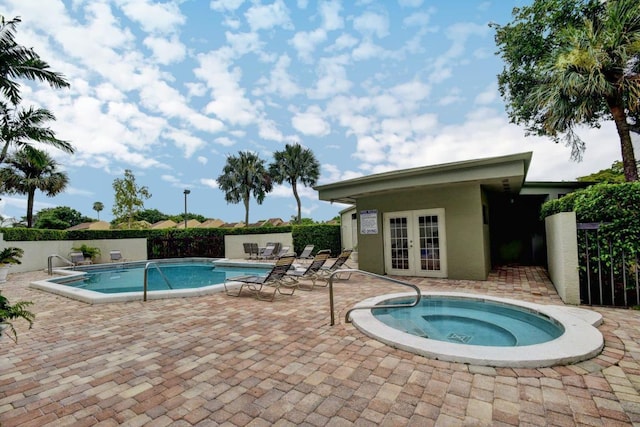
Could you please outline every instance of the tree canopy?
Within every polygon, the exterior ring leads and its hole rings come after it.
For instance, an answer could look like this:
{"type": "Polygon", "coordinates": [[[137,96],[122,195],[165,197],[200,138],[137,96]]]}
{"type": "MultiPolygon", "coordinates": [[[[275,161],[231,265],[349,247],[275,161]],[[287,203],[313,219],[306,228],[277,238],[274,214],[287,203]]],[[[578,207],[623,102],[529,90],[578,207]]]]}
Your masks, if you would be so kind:
{"type": "Polygon", "coordinates": [[[94,202],[92,208],[93,210],[97,212],[98,218],[99,221],[99,215],[102,210],[104,210],[104,204],[101,202],[94,202]]]}
{"type": "Polygon", "coordinates": [[[144,204],[144,200],[148,199],[152,196],[145,185],[141,187],[136,184],[135,177],[130,169],[125,170],[124,178],[116,178],[113,182],[113,188],[115,192],[115,199],[112,211],[115,221],[127,221],[128,228],[131,228],[136,214],[143,210],[144,204]]]}
{"type": "Polygon", "coordinates": [[[12,194],[22,194],[27,195],[27,227],[33,227],[33,209],[36,190],[41,190],[47,197],[52,197],[63,191],[67,186],[69,179],[67,174],[58,170],[58,163],[44,151],[31,148],[21,150],[8,158],[7,165],[0,169],[0,181],[5,192],[12,194]]]}
{"type": "Polygon", "coordinates": [[[282,184],[284,181],[291,185],[292,191],[297,204],[297,213],[296,222],[301,223],[301,202],[297,186],[299,181],[303,186],[312,186],[316,184],[320,174],[320,164],[316,159],[314,153],[309,149],[302,148],[301,144],[286,144],[285,149],[274,153],[274,161],[269,168],[269,173],[275,183],[282,184]]]}
{"type": "Polygon", "coordinates": [[[38,80],[46,83],[55,88],[63,88],[71,86],[62,74],[50,70],[50,66],[32,49],[23,46],[16,43],[15,36],[17,26],[21,21],[20,16],[6,21],[5,16],[0,16],[0,92],[9,99],[12,104],[16,105],[21,101],[20,86],[16,79],[38,80]]]}
{"type": "Polygon", "coordinates": [[[65,229],[86,222],[92,222],[91,218],[86,217],[80,212],[72,208],[65,206],[60,206],[58,207],[41,209],[38,213],[34,215],[34,227],[42,229],[65,229]]]}
{"type": "Polygon", "coordinates": [[[513,22],[503,26],[493,24],[498,52],[506,63],[498,78],[500,92],[506,102],[508,114],[512,122],[525,126],[527,134],[551,137],[556,142],[562,141],[571,148],[571,158],[580,161],[586,146],[575,131],[581,125],[598,128],[603,120],[613,120],[618,132],[625,177],[628,182],[639,179],[630,132],[640,111],[640,3],[636,0],[534,0],[531,6],[513,9],[513,22]]]}
{"type": "Polygon", "coordinates": [[[610,168],[604,169],[594,173],[584,176],[577,178],[577,181],[582,182],[611,183],[609,184],[621,183],[625,182],[624,171],[623,166],[621,161],[615,161],[610,168]]]}
{"type": "Polygon", "coordinates": [[[68,142],[56,138],[54,131],[44,125],[50,121],[55,121],[55,117],[48,109],[31,107],[24,109],[20,107],[14,107],[4,102],[0,102],[0,142],[2,146],[0,153],[0,164],[6,159],[10,148],[21,149],[25,147],[33,147],[32,143],[36,142],[52,146],[70,154],[75,152],[74,147],[68,142]]]}
{"type": "Polygon", "coordinates": [[[225,192],[225,199],[228,203],[232,203],[236,204],[242,201],[245,208],[245,226],[249,225],[249,205],[251,196],[255,197],[258,204],[262,204],[265,198],[266,194],[272,190],[272,182],[265,166],[265,161],[259,158],[257,154],[247,151],[240,151],[237,156],[227,156],[226,162],[221,175],[217,179],[218,184],[220,189],[225,192]]]}

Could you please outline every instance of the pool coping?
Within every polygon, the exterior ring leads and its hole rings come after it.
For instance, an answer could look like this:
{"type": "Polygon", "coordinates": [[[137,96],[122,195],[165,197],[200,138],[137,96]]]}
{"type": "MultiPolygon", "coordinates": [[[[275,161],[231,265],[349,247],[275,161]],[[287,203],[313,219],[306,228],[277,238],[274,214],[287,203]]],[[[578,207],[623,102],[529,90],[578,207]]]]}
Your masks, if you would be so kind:
{"type": "MultiPolygon", "coordinates": [[[[376,319],[370,310],[361,309],[353,311],[350,317],[354,326],[364,334],[393,347],[424,356],[433,359],[484,366],[522,368],[536,368],[570,364],[589,359],[598,355],[604,347],[604,339],[601,333],[596,327],[602,323],[602,317],[599,313],[573,306],[544,305],[510,299],[469,293],[451,292],[428,292],[424,296],[443,296],[476,299],[521,306],[553,318],[564,326],[565,332],[559,337],[546,343],[516,347],[498,347],[466,345],[428,339],[409,334],[393,328],[376,319]]],[[[415,296],[414,292],[381,295],[366,299],[354,306],[363,307],[372,306],[389,299],[415,296]]]]}
{"type": "MultiPolygon", "coordinates": [[[[96,304],[138,301],[143,301],[143,291],[129,292],[110,294],[72,287],[44,280],[30,282],[29,287],[90,304],[96,304]]],[[[156,299],[179,298],[196,297],[225,291],[223,283],[188,289],[179,289],[155,291],[147,291],[147,300],[156,299]]],[[[268,263],[245,262],[223,258],[194,258],[176,258],[164,260],[160,262],[195,262],[210,261],[216,265],[231,266],[273,267],[268,263]]],[[[140,261],[120,262],[109,264],[97,264],[82,266],[86,270],[96,270],[119,266],[140,264],[144,265],[148,262],[155,262],[151,261],[140,261]]],[[[57,276],[79,277],[84,275],[86,271],[74,270],[67,267],[52,270],[57,276]]]]}

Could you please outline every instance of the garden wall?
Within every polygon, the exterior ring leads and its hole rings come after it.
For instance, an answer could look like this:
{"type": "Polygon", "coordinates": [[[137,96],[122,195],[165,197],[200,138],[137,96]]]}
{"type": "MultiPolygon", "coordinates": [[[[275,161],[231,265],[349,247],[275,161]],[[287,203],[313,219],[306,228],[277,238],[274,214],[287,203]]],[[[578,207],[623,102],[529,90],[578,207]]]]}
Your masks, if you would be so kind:
{"type": "MultiPolygon", "coordinates": [[[[2,234],[0,234],[0,249],[7,247],[18,247],[24,249],[24,255],[21,260],[22,264],[11,266],[9,273],[26,272],[40,270],[46,270],[49,256],[57,255],[68,260],[73,247],[84,245],[100,248],[101,254],[94,262],[99,263],[111,262],[109,252],[113,250],[120,250],[126,261],[147,260],[147,245],[146,238],[119,239],[74,240],[42,241],[15,241],[5,242],[2,234]]],[[[69,265],[55,256],[52,260],[53,267],[60,267],[69,265]]]]}
{"type": "Polygon", "coordinates": [[[548,273],[561,299],[567,304],[580,304],[580,289],[578,265],[578,252],[576,218],[575,212],[563,212],[545,218],[545,222],[547,245],[548,273]]]}

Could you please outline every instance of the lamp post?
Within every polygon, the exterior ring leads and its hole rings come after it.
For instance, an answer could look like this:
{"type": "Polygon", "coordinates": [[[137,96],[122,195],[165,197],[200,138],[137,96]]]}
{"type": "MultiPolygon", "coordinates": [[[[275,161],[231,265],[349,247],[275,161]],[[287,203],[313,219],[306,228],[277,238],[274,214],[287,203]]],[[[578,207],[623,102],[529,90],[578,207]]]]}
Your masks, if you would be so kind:
{"type": "Polygon", "coordinates": [[[187,195],[190,194],[190,190],[186,189],[184,191],[184,199],[185,213],[184,217],[185,231],[187,228],[187,195]]]}

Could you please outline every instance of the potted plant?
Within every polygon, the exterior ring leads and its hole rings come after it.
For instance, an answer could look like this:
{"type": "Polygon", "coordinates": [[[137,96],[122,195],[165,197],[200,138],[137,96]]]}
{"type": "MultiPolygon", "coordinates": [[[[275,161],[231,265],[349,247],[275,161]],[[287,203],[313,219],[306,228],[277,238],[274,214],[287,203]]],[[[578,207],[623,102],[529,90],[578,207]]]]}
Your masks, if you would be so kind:
{"type": "Polygon", "coordinates": [[[77,247],[73,247],[72,250],[79,252],[82,252],[84,257],[88,260],[95,261],[96,257],[100,256],[102,254],[101,253],[100,249],[96,247],[92,247],[85,244],[80,245],[82,246],[77,247]]]}
{"type": "Polygon", "coordinates": [[[23,249],[16,247],[6,247],[0,251],[0,283],[6,282],[7,277],[9,268],[11,264],[22,264],[20,259],[24,253],[23,249]]]}
{"type": "Polygon", "coordinates": [[[18,338],[17,333],[11,321],[17,319],[25,319],[29,324],[29,328],[31,328],[36,315],[25,308],[34,303],[27,301],[19,301],[12,305],[1,293],[0,295],[0,338],[6,328],[12,333],[9,336],[17,343],[18,338]]]}

